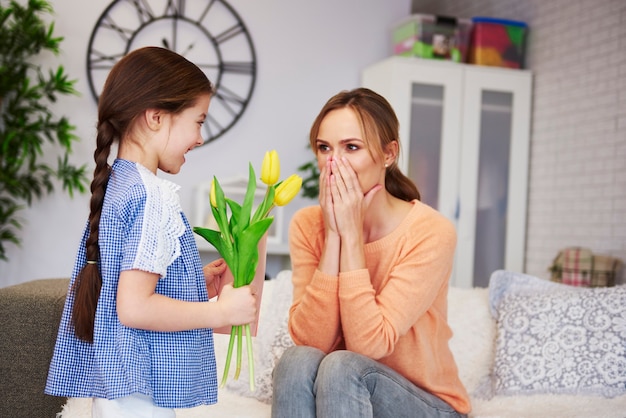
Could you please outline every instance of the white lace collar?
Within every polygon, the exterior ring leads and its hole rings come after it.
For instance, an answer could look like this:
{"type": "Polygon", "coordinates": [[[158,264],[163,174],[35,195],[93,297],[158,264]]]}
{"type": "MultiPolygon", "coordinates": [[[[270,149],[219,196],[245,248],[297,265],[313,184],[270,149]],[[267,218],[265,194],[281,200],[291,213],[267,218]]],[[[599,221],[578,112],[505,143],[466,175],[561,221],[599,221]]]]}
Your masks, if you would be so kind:
{"type": "Polygon", "coordinates": [[[142,229],[142,235],[138,249],[134,267],[142,270],[155,272],[165,277],[167,268],[181,253],[180,237],[184,234],[185,230],[178,192],[180,186],[172,182],[158,177],[148,169],[139,163],[135,163],[146,189],[146,201],[142,229]]]}

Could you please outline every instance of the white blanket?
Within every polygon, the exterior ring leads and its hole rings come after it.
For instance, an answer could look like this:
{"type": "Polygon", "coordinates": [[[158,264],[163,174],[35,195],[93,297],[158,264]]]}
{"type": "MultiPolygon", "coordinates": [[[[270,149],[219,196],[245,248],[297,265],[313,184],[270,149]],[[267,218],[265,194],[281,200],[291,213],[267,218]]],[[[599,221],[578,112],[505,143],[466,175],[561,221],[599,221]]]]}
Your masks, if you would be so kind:
{"type": "MultiPolygon", "coordinates": [[[[489,400],[482,400],[472,395],[480,383],[490,372],[494,355],[495,321],[489,313],[488,300],[488,290],[484,288],[468,289],[451,288],[449,294],[449,322],[454,333],[450,345],[458,365],[460,376],[472,398],[473,409],[470,418],[587,418],[591,417],[614,418],[626,418],[626,396],[609,399],[595,396],[543,395],[521,396],[497,396],[489,400]]],[[[291,298],[290,272],[286,271],[280,273],[276,279],[265,282],[258,336],[255,340],[255,367],[260,374],[271,365],[284,347],[285,325],[291,298]],[[277,342],[281,337],[282,346],[277,342]]],[[[216,405],[177,410],[177,418],[216,417],[249,418],[270,418],[270,405],[251,397],[238,394],[247,392],[241,388],[247,386],[244,380],[238,384],[232,382],[219,392],[219,401],[216,405]]],[[[91,403],[89,399],[70,399],[64,408],[62,418],[90,418],[91,403]]],[[[216,335],[216,354],[221,377],[228,337],[224,335],[216,335]]],[[[242,375],[246,376],[247,371],[242,369],[242,375]]]]}

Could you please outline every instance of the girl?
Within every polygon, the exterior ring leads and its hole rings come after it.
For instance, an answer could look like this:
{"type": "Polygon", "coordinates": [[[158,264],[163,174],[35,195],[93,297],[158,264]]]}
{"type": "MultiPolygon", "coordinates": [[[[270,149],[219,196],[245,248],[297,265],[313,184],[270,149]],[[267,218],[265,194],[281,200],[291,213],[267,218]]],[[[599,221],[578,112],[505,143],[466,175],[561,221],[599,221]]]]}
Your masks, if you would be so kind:
{"type": "Polygon", "coordinates": [[[190,226],[181,209],[177,194],[178,186],[156,176],[157,169],[176,175],[185,161],[184,154],[202,143],[201,127],[206,117],[213,86],[199,68],[178,54],[163,48],[147,47],[133,51],[120,60],[110,72],[99,100],[94,174],[89,217],[78,252],[45,391],[49,395],[73,397],[93,397],[93,417],[175,417],[174,409],[214,403],[217,399],[217,380],[211,328],[249,323],[255,319],[256,309],[255,298],[250,287],[234,289],[227,284],[216,303],[207,301],[216,293],[206,290],[218,288],[226,266],[222,259],[203,268],[190,226]],[[114,142],[118,142],[117,158],[110,167],[108,158],[114,142]]]}
{"type": "Polygon", "coordinates": [[[293,217],[290,228],[290,246],[294,292],[289,321],[289,331],[296,345],[285,352],[274,370],[272,417],[461,417],[470,411],[469,398],[459,378],[456,365],[448,346],[451,331],[447,324],[447,295],[456,241],[454,226],[436,211],[420,202],[417,188],[398,168],[398,121],[389,102],[371,90],[361,88],[339,93],[328,101],[312,125],[309,144],[316,152],[320,174],[319,206],[300,209],[293,217]]]}

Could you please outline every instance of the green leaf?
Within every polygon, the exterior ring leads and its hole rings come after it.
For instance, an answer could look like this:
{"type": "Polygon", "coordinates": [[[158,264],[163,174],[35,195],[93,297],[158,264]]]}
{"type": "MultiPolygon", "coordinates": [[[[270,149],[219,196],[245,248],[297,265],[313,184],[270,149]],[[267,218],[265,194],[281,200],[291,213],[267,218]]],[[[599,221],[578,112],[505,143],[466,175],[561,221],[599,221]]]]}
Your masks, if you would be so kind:
{"type": "Polygon", "coordinates": [[[234,277],[237,282],[236,287],[250,284],[254,277],[258,261],[258,245],[260,240],[269,228],[273,221],[273,217],[269,217],[250,225],[249,227],[242,231],[238,238],[238,247],[237,262],[241,269],[239,277],[234,277]]]}
{"type": "Polygon", "coordinates": [[[256,222],[268,214],[270,209],[272,208],[275,194],[275,185],[271,185],[273,186],[268,186],[264,199],[260,205],[257,208],[251,222],[256,222]]]}
{"type": "Polygon", "coordinates": [[[213,230],[208,228],[198,227],[193,227],[193,232],[200,236],[216,248],[216,249],[229,266],[234,262],[235,262],[233,248],[230,246],[225,245],[225,239],[223,235],[218,231],[213,230]]]}
{"type": "MultiPolygon", "coordinates": [[[[217,205],[217,209],[211,205],[213,215],[219,227],[220,231],[228,231],[228,221],[227,212],[223,190],[217,178],[214,176],[215,194],[215,200],[217,205]]],[[[228,239],[226,243],[227,247],[232,247],[232,243],[228,239]]]]}
{"type": "Polygon", "coordinates": [[[253,167],[251,163],[249,163],[249,177],[248,184],[241,211],[240,218],[238,219],[240,228],[244,229],[247,228],[250,222],[250,217],[252,210],[253,205],[256,191],[256,178],[255,173],[253,167]]]}
{"type": "Polygon", "coordinates": [[[236,237],[238,233],[239,222],[241,211],[241,205],[229,198],[225,198],[225,200],[231,210],[231,216],[229,222],[229,230],[232,236],[236,237]]]}

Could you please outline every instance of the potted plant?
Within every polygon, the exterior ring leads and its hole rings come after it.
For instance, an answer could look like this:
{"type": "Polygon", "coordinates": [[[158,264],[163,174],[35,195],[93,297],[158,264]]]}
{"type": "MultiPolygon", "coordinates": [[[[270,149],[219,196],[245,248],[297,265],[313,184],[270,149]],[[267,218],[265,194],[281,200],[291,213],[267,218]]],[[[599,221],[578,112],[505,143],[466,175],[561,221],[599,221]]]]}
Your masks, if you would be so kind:
{"type": "Polygon", "coordinates": [[[75,80],[68,80],[62,65],[46,73],[35,59],[41,52],[48,51],[57,56],[62,38],[53,36],[54,23],[45,23],[40,15],[51,14],[53,10],[49,2],[42,0],[30,0],[26,3],[0,0],[0,259],[7,260],[6,247],[7,243],[20,244],[18,231],[23,223],[17,214],[36,198],[53,191],[58,181],[71,197],[75,191],[85,192],[87,183],[86,166],[76,167],[67,160],[72,151],[72,144],[77,138],[73,133],[75,128],[66,117],[56,117],[50,109],[50,104],[56,101],[58,95],[65,94],[76,95],[75,80]],[[48,164],[50,149],[57,153],[57,166],[53,167],[48,164]]]}
{"type": "MultiPolygon", "coordinates": [[[[317,199],[319,194],[319,177],[320,173],[318,167],[317,158],[314,157],[308,162],[298,167],[298,171],[303,172],[303,180],[301,189],[301,193],[302,197],[312,199],[317,199]]],[[[307,148],[310,153],[310,146],[311,145],[307,144],[307,148]]]]}

